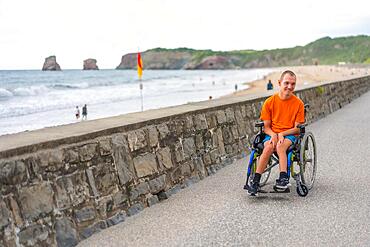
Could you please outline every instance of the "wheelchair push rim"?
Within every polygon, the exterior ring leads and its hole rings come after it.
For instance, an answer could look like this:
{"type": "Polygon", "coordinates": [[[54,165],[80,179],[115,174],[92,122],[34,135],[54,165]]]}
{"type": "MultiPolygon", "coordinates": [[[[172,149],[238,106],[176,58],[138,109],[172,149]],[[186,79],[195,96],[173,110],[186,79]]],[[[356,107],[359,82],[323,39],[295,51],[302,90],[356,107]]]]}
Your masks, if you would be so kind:
{"type": "MultiPolygon", "coordinates": [[[[252,181],[253,181],[255,173],[256,173],[257,165],[259,160],[259,156],[255,158],[254,157],[251,169],[251,173],[248,179],[248,186],[250,186],[252,181]]],[[[265,186],[269,178],[271,171],[271,169],[266,169],[261,175],[260,184],[259,182],[260,187],[265,186]]],[[[268,166],[269,168],[271,162],[272,161],[269,161],[268,166]]]]}
{"type": "Polygon", "coordinates": [[[302,182],[308,189],[308,190],[312,189],[313,186],[315,181],[317,165],[316,144],[315,139],[312,133],[308,132],[303,136],[300,148],[300,158],[299,156],[300,162],[300,173],[302,182]]]}

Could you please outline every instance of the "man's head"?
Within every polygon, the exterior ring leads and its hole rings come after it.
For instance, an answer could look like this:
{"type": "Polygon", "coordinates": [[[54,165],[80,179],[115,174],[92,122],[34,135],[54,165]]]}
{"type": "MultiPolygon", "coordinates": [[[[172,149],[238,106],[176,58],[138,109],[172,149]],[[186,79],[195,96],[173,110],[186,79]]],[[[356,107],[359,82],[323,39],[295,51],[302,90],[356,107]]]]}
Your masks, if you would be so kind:
{"type": "Polygon", "coordinates": [[[296,77],[295,73],[289,70],[285,70],[281,75],[279,82],[280,89],[279,90],[279,95],[282,99],[286,99],[290,98],[294,91],[296,83],[296,77]]]}

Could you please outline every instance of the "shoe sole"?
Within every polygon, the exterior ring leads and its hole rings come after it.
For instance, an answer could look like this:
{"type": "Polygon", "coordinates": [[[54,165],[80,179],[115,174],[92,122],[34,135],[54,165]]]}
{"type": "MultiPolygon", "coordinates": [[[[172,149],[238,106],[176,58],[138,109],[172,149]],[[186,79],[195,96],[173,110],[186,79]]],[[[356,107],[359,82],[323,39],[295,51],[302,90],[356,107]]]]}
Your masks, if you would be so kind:
{"type": "Polygon", "coordinates": [[[292,186],[291,185],[290,183],[285,186],[280,186],[275,184],[275,187],[279,189],[286,189],[292,186]]]}

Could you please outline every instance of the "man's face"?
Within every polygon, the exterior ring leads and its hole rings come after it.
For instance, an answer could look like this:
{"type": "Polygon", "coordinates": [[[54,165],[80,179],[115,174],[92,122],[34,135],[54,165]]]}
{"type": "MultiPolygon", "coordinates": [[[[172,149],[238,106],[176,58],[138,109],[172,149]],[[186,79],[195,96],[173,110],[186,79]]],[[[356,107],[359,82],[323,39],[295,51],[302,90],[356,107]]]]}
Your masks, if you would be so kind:
{"type": "Polygon", "coordinates": [[[293,94],[295,87],[296,83],[296,79],[295,77],[290,75],[291,74],[285,74],[282,80],[280,82],[279,80],[280,92],[282,95],[283,96],[287,98],[291,96],[293,94]]]}

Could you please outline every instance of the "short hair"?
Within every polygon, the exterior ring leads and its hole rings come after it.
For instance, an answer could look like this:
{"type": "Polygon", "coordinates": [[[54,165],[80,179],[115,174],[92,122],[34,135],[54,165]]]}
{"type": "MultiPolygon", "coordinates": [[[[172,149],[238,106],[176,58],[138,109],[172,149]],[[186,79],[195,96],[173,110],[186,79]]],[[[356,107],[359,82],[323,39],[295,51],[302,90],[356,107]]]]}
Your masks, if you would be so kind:
{"type": "Polygon", "coordinates": [[[296,74],[292,71],[290,70],[285,70],[281,75],[280,77],[280,81],[282,81],[285,75],[288,74],[296,78],[296,74]]]}

